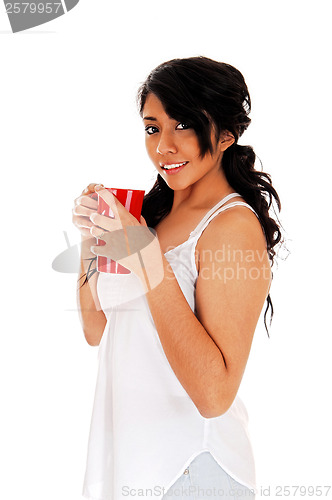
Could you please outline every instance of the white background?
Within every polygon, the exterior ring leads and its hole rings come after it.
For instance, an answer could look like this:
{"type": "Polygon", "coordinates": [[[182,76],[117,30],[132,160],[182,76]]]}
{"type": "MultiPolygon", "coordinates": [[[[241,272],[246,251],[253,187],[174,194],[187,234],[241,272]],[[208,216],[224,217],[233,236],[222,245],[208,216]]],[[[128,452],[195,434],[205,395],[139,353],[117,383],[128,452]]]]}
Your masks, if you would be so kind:
{"type": "Polygon", "coordinates": [[[252,99],[252,124],[239,142],[253,145],[282,200],[281,221],[288,234],[291,255],[275,269],[271,293],[275,312],[269,340],[260,317],[240,393],[248,409],[251,436],[256,460],[258,487],[270,488],[270,498],[276,498],[276,485],[331,485],[331,404],[330,243],[331,120],[330,13],[329,2],[210,1],[120,2],[82,0],[74,10],[56,20],[27,32],[12,34],[2,4],[0,13],[1,100],[0,113],[2,213],[1,275],[2,293],[0,381],[2,407],[0,433],[1,498],[8,500],[79,500],[81,493],[97,366],[97,349],[85,342],[76,308],[76,274],[56,273],[51,266],[53,259],[66,248],[65,230],[72,246],[79,242],[79,233],[70,220],[73,201],[89,182],[102,182],[105,186],[151,189],[156,174],[145,153],[143,128],[135,106],[135,91],[151,69],[169,58],[202,55],[232,64],[244,74],[252,99]]]}

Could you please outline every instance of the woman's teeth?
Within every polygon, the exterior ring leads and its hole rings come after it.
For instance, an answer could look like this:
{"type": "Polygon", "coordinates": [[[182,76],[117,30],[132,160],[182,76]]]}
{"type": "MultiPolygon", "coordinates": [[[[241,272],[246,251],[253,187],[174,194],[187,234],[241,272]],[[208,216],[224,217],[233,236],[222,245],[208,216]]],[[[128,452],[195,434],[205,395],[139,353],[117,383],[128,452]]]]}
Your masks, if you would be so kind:
{"type": "Polygon", "coordinates": [[[165,166],[161,167],[167,170],[177,168],[186,164],[188,162],[184,162],[182,163],[167,165],[163,165],[165,166]]]}

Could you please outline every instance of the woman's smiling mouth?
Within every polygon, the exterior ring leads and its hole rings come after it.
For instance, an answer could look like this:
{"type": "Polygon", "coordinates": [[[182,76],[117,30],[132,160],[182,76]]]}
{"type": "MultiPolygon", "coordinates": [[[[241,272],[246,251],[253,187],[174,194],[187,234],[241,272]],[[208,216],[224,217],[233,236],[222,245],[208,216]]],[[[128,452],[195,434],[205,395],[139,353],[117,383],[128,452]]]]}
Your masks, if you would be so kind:
{"type": "Polygon", "coordinates": [[[171,164],[160,163],[161,168],[167,172],[169,174],[174,174],[178,172],[184,168],[189,162],[187,161],[184,162],[171,164]]]}

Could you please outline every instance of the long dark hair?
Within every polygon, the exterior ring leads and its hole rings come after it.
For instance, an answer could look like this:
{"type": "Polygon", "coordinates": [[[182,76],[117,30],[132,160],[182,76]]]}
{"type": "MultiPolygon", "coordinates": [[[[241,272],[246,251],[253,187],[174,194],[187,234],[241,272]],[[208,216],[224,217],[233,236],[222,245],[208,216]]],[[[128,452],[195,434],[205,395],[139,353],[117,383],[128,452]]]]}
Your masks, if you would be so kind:
{"type": "MultiPolygon", "coordinates": [[[[228,182],[257,213],[265,233],[268,254],[272,267],[276,253],[273,247],[282,242],[281,225],[277,216],[278,223],[268,214],[274,197],[280,212],[281,202],[268,173],[256,170],[255,165],[256,155],[252,147],[239,145],[238,140],[251,122],[249,115],[251,108],[251,102],[249,92],[243,76],[236,68],[228,64],[215,61],[206,57],[198,56],[189,58],[173,59],[161,64],[152,71],[139,89],[137,95],[137,104],[141,117],[148,93],[152,93],[161,101],[168,116],[180,122],[184,122],[195,130],[200,146],[201,158],[208,152],[213,153],[213,146],[210,139],[212,126],[215,125],[215,134],[217,141],[222,131],[229,131],[235,137],[235,142],[224,152],[221,164],[228,182]]],[[[173,203],[174,192],[158,173],[157,178],[152,188],[144,197],[142,212],[148,226],[153,229],[170,211],[173,203]]],[[[271,308],[270,327],[274,311],[270,295],[268,293],[264,321],[266,330],[269,337],[266,319],[268,309],[271,308]]]]}
{"type": "MultiPolygon", "coordinates": [[[[223,131],[229,131],[235,137],[235,142],[224,152],[221,166],[228,182],[256,212],[260,220],[266,236],[268,254],[272,268],[275,252],[274,247],[282,240],[281,225],[277,216],[278,223],[268,214],[274,197],[280,212],[281,204],[278,194],[272,184],[270,174],[254,169],[256,155],[252,147],[239,145],[237,141],[250,124],[251,120],[248,115],[251,109],[251,102],[249,92],[243,76],[236,68],[228,64],[215,61],[206,57],[199,56],[167,61],[153,70],[138,90],[137,103],[141,117],[148,93],[154,93],[162,103],[167,114],[172,118],[180,122],[184,122],[194,129],[198,138],[202,157],[209,151],[213,152],[211,141],[211,126],[215,125],[216,141],[223,131]]],[[[173,203],[174,191],[169,187],[159,173],[151,190],[144,197],[142,213],[149,227],[154,228],[170,211],[173,203]]],[[[266,320],[268,310],[271,306],[270,327],[274,311],[270,294],[268,294],[264,320],[266,330],[269,336],[266,320]]]]}

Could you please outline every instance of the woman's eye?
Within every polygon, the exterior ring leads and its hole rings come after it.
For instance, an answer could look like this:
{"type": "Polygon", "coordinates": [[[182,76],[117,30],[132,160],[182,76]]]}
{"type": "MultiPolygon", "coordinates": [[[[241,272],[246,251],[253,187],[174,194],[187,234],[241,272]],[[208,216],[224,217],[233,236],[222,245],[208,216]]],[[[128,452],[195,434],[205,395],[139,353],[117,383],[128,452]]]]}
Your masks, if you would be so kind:
{"type": "Polygon", "coordinates": [[[180,127],[180,130],[184,130],[190,128],[189,125],[185,124],[187,123],[182,122],[178,124],[177,127],[177,128],[180,127]]]}
{"type": "Polygon", "coordinates": [[[146,131],[148,135],[152,135],[153,134],[157,131],[159,130],[156,127],[152,126],[148,126],[145,128],[145,132],[146,131]]]}

